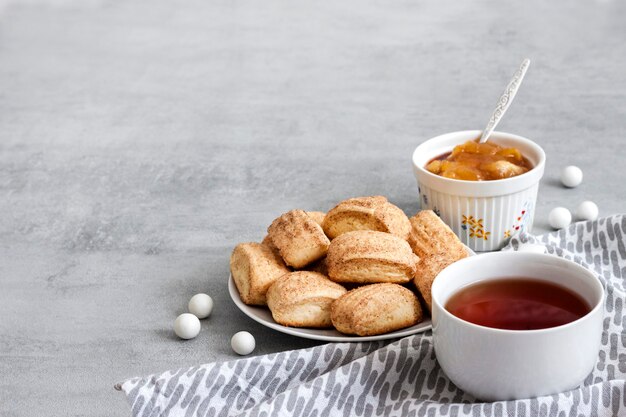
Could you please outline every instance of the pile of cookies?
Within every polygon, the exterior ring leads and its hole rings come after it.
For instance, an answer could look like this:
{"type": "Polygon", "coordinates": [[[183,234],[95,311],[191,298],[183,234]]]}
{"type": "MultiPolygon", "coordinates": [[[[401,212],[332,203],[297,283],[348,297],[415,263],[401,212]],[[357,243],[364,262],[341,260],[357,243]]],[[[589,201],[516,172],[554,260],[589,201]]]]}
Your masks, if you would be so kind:
{"type": "Polygon", "coordinates": [[[316,328],[335,328],[342,333],[361,336],[382,334],[414,325],[422,321],[424,316],[420,298],[430,312],[431,306],[431,285],[437,274],[448,265],[467,256],[466,248],[444,222],[432,211],[424,210],[409,219],[402,210],[381,196],[351,198],[341,202],[327,213],[292,210],[275,219],[268,228],[268,233],[261,243],[242,243],[236,246],[231,256],[230,269],[241,299],[245,304],[267,306],[276,322],[284,326],[316,328]]]}

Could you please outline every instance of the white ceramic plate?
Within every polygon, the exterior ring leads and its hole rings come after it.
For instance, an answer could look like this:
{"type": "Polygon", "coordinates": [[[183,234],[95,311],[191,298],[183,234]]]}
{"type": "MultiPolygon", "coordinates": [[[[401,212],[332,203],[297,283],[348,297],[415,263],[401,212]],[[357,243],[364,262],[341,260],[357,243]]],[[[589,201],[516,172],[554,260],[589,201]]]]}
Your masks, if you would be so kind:
{"type": "Polygon", "coordinates": [[[259,306],[251,306],[244,304],[241,300],[233,279],[231,274],[228,283],[229,292],[233,301],[242,312],[254,320],[263,325],[272,329],[288,334],[304,338],[332,342],[356,342],[381,340],[404,337],[412,334],[426,331],[431,329],[431,320],[429,318],[418,324],[404,329],[380,335],[363,337],[346,335],[341,333],[334,329],[321,329],[303,328],[287,327],[279,324],[274,321],[268,308],[259,306]]]}
{"type": "MultiPolygon", "coordinates": [[[[369,336],[351,336],[343,334],[334,329],[319,329],[287,327],[279,324],[274,321],[268,308],[259,306],[251,306],[247,305],[242,302],[231,274],[228,283],[229,294],[236,305],[242,312],[255,321],[267,327],[278,331],[284,333],[304,338],[330,342],[360,342],[382,340],[399,338],[418,333],[432,329],[430,316],[422,322],[410,327],[387,333],[381,335],[369,336]]],[[[468,248],[467,249],[471,257],[476,254],[468,248]]]]}

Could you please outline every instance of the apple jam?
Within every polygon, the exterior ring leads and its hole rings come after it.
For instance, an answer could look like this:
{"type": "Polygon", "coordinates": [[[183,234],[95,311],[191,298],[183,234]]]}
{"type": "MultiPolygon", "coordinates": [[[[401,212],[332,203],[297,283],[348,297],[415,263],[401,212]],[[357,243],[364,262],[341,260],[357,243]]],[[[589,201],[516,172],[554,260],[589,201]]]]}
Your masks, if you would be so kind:
{"type": "Polygon", "coordinates": [[[426,169],[434,174],[453,179],[472,181],[484,181],[504,179],[520,175],[532,169],[531,163],[515,148],[505,148],[489,141],[479,144],[477,140],[463,143],[454,147],[452,151],[433,159],[427,164],[426,169]]]}

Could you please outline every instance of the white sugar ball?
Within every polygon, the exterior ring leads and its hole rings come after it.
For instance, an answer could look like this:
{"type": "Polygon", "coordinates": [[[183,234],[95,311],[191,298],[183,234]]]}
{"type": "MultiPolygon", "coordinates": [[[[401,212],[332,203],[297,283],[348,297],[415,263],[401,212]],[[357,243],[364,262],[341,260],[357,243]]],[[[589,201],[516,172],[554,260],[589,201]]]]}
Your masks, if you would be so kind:
{"type": "Polygon", "coordinates": [[[245,331],[240,331],[234,335],[231,339],[231,346],[234,352],[240,355],[244,356],[249,354],[253,352],[255,348],[255,340],[254,336],[250,333],[245,331]]]}
{"type": "Polygon", "coordinates": [[[194,338],[199,334],[201,325],[199,319],[195,315],[188,313],[183,313],[176,318],[174,325],[174,330],[177,336],[183,339],[190,339],[194,338]]]}
{"type": "Polygon", "coordinates": [[[190,300],[188,304],[188,308],[190,313],[201,319],[207,318],[211,314],[213,307],[213,302],[212,298],[208,294],[200,293],[193,296],[190,300]]]}
{"type": "Polygon", "coordinates": [[[576,187],[582,183],[583,177],[583,173],[581,169],[575,166],[567,166],[562,170],[561,175],[561,181],[564,186],[571,188],[576,187]]]}
{"type": "Polygon", "coordinates": [[[555,229],[561,229],[567,227],[571,223],[572,217],[570,212],[568,209],[561,207],[553,208],[549,214],[549,225],[555,229]]]}
{"type": "Polygon", "coordinates": [[[517,250],[519,252],[535,253],[539,253],[541,254],[545,253],[546,249],[543,245],[537,244],[528,243],[524,243],[519,246],[517,250]]]}
{"type": "Polygon", "coordinates": [[[597,219],[599,212],[598,206],[594,202],[590,201],[584,201],[577,207],[576,212],[576,218],[579,220],[588,220],[592,221],[597,219]]]}

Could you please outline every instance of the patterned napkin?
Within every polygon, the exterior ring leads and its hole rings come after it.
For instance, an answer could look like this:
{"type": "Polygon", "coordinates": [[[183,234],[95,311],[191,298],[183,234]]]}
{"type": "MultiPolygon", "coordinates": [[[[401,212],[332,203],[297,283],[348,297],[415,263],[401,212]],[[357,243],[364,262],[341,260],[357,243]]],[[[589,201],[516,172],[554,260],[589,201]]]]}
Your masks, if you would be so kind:
{"type": "Polygon", "coordinates": [[[605,284],[607,299],[602,344],[596,367],[579,388],[556,395],[516,401],[488,403],[477,402],[454,386],[438,366],[433,349],[431,332],[411,336],[392,342],[327,344],[304,350],[285,352],[222,363],[212,363],[126,381],[118,387],[127,395],[134,416],[402,416],[594,416],[626,415],[626,319],[623,315],[626,271],[626,215],[618,215],[591,222],[573,224],[566,230],[539,236],[524,235],[514,238],[506,250],[515,250],[525,242],[545,245],[548,253],[570,259],[595,271],[605,284]]]}

